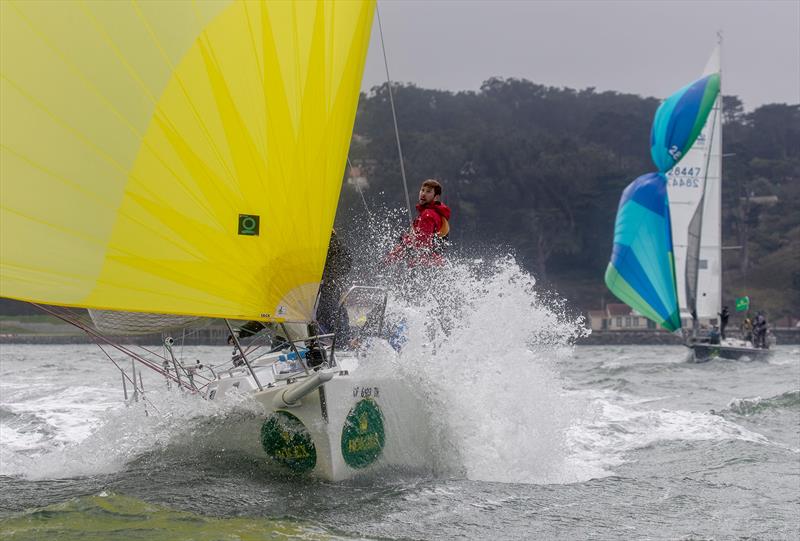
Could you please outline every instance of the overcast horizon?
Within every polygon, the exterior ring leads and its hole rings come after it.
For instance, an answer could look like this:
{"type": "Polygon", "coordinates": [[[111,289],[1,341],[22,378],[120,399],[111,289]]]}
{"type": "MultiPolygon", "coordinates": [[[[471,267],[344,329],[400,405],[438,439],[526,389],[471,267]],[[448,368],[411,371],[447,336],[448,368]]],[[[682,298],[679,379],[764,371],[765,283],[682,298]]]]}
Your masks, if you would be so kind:
{"type": "MultiPolygon", "coordinates": [[[[482,82],[494,76],[524,78],[541,85],[582,89],[594,86],[599,93],[606,90],[663,98],[700,75],[716,43],[718,30],[723,34],[722,67],[723,94],[739,96],[747,111],[767,103],[800,103],[800,0],[740,1],[675,1],[499,0],[494,2],[457,0],[414,1],[379,0],[379,8],[392,80],[425,88],[459,91],[478,90],[482,82]]],[[[373,28],[362,88],[366,90],[386,82],[377,16],[373,28]]]]}

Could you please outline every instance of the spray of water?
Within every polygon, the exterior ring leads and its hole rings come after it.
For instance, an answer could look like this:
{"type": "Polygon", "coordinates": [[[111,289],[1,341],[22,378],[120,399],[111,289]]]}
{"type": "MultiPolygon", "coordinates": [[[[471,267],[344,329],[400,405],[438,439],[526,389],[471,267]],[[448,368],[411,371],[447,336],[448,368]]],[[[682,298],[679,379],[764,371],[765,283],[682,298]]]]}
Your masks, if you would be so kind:
{"type": "MultiPolygon", "coordinates": [[[[408,268],[405,264],[387,265],[383,259],[398,236],[389,220],[365,229],[357,245],[371,247],[356,254],[359,264],[351,277],[355,282],[387,286],[390,294],[385,323],[396,344],[403,343],[399,353],[378,342],[368,353],[370,369],[381,370],[411,389],[407,398],[421,402],[426,416],[415,421],[424,425],[427,459],[435,474],[501,482],[558,483],[579,481],[603,473],[588,457],[599,448],[581,440],[585,402],[568,391],[558,372],[558,361],[570,352],[570,345],[587,331],[581,318],[569,315],[564,304],[540,293],[534,278],[510,255],[475,258],[448,254],[445,266],[408,268]]],[[[116,471],[143,454],[184,450],[200,445],[215,452],[250,445],[255,456],[263,456],[254,437],[265,412],[248,397],[234,397],[224,402],[208,402],[164,391],[147,394],[161,414],[144,415],[142,402],[134,410],[118,407],[102,411],[89,433],[67,442],[50,441],[45,452],[12,453],[3,460],[4,473],[39,478],[102,474],[116,471]],[[214,424],[224,425],[225,430],[214,430],[214,424]],[[231,426],[246,427],[232,432],[231,426]]],[[[400,433],[406,428],[391,410],[386,412],[393,430],[400,433]]],[[[416,446],[402,452],[420,452],[416,446]]]]}
{"type": "Polygon", "coordinates": [[[565,435],[579,406],[565,395],[556,367],[557,361],[576,339],[587,332],[582,318],[568,315],[563,303],[546,299],[537,289],[535,279],[510,255],[479,258],[457,256],[451,248],[443,266],[407,266],[403,261],[389,266],[383,259],[398,237],[391,221],[396,217],[388,212],[386,220],[371,225],[358,245],[372,247],[360,278],[388,285],[390,293],[386,319],[389,334],[400,338],[403,347],[392,363],[393,376],[413,387],[425,404],[433,468],[441,475],[463,475],[471,479],[507,482],[568,482],[576,479],[576,470],[564,446],[565,435]]]}
{"type": "MultiPolygon", "coordinates": [[[[66,478],[109,474],[123,469],[127,463],[146,454],[164,452],[170,449],[180,452],[213,449],[223,452],[230,446],[241,448],[246,440],[229,431],[224,435],[210,429],[213,425],[229,427],[240,425],[251,419],[257,433],[259,420],[264,414],[263,409],[245,394],[231,394],[223,401],[210,402],[182,392],[148,392],[148,403],[141,401],[124,407],[116,399],[111,406],[108,402],[95,418],[75,416],[76,403],[64,404],[63,410],[71,410],[75,423],[81,422],[87,425],[86,434],[77,433],[73,430],[66,433],[57,432],[57,437],[37,441],[26,450],[4,448],[0,475],[11,475],[34,479],[66,478]]],[[[39,427],[49,426],[40,422],[39,427]]]]}

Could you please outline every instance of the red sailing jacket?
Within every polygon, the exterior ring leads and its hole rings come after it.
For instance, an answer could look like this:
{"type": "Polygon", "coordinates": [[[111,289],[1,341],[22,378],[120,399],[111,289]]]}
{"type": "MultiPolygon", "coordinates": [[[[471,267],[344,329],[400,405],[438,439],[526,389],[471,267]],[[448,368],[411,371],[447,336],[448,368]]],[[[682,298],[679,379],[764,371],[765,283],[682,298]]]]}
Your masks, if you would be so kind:
{"type": "Polygon", "coordinates": [[[411,266],[424,265],[443,265],[443,259],[438,250],[449,231],[449,221],[451,214],[451,209],[441,202],[435,201],[424,205],[417,204],[418,217],[412,223],[412,233],[405,233],[400,241],[390,252],[387,257],[387,262],[393,262],[403,259],[411,266]]]}

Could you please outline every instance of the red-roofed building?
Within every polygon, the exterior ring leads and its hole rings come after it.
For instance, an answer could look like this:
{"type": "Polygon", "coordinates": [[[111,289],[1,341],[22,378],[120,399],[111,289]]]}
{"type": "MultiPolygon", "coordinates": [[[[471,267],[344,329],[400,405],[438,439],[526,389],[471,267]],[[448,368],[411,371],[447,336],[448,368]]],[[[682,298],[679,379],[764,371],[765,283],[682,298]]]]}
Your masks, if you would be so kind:
{"type": "Polygon", "coordinates": [[[617,331],[626,331],[657,330],[657,325],[626,305],[621,303],[608,303],[603,310],[589,310],[588,317],[592,330],[617,331]]]}

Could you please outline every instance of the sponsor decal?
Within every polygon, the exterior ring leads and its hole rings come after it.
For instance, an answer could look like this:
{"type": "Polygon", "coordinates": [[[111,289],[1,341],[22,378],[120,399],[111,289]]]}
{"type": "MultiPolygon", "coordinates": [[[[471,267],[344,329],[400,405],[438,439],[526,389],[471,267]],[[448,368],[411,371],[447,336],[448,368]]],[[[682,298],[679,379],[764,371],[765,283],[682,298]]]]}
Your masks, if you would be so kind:
{"type": "Polygon", "coordinates": [[[295,472],[304,473],[312,470],[316,464],[316,449],[310,434],[304,425],[297,417],[286,411],[280,410],[269,415],[262,426],[261,433],[261,442],[266,453],[271,460],[280,464],[295,472]]]}
{"type": "Polygon", "coordinates": [[[246,236],[259,236],[260,221],[260,217],[257,215],[240,214],[238,220],[238,234],[246,236]]]}
{"type": "Polygon", "coordinates": [[[371,398],[367,398],[358,402],[350,411],[346,418],[341,437],[341,449],[343,458],[348,465],[354,468],[363,468],[373,463],[381,454],[385,444],[385,437],[383,417],[378,404],[371,398]]]}

